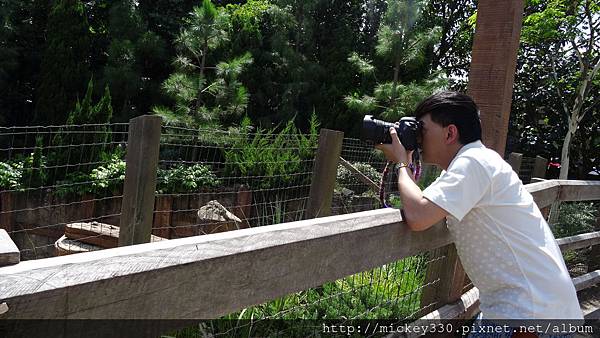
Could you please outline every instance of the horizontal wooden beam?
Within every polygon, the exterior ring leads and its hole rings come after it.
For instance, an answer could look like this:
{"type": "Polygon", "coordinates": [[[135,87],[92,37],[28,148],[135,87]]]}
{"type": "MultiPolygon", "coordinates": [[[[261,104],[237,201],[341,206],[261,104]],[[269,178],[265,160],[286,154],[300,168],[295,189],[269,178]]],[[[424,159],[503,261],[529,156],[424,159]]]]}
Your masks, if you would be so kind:
{"type": "Polygon", "coordinates": [[[557,180],[561,187],[559,197],[560,201],[583,201],[600,200],[600,181],[588,181],[566,180],[557,180]]]}
{"type": "MultiPolygon", "coordinates": [[[[447,229],[441,222],[425,232],[411,232],[403,222],[397,209],[381,209],[370,211],[180,239],[104,250],[67,256],[22,262],[17,265],[0,268],[0,300],[10,308],[0,318],[133,318],[176,319],[213,318],[253,305],[316,286],[407,257],[448,245],[452,242],[447,229]]],[[[598,199],[600,182],[546,181],[526,186],[538,203],[552,203],[552,197],[573,200],[598,199]],[[585,193],[569,193],[569,187],[584,187],[585,193]]],[[[563,248],[596,243],[596,234],[563,241],[563,248]]],[[[576,281],[584,286],[598,281],[598,276],[587,274],[576,281]]]]}
{"type": "MultiPolygon", "coordinates": [[[[479,291],[476,287],[470,288],[470,290],[463,294],[459,300],[453,303],[445,305],[438,309],[420,318],[415,324],[419,322],[419,321],[435,319],[469,319],[474,314],[478,312],[479,306],[479,291]]],[[[579,291],[590,287],[600,282],[600,270],[595,271],[572,279],[572,280],[576,290],[579,291]]]]}
{"type": "Polygon", "coordinates": [[[525,185],[527,191],[531,193],[537,205],[540,209],[548,206],[557,201],[583,201],[600,200],[600,181],[561,180],[547,180],[539,182],[525,185]]]}
{"type": "Polygon", "coordinates": [[[444,224],[440,223],[425,232],[413,232],[402,222],[399,209],[380,209],[371,211],[307,220],[297,222],[111,249],[60,257],[28,261],[10,267],[0,268],[0,300],[7,303],[9,310],[0,318],[119,318],[174,319],[213,318],[292,293],[304,290],[403,258],[425,252],[448,244],[452,241],[444,224]]]}
{"type": "Polygon", "coordinates": [[[20,252],[18,248],[9,235],[6,230],[0,228],[0,266],[4,266],[9,265],[16,264],[20,262],[20,252]]]}
{"type": "Polygon", "coordinates": [[[576,290],[579,291],[590,287],[596,284],[600,283],[600,270],[596,270],[594,271],[586,274],[575,278],[573,278],[573,280],[576,290]]]}
{"type": "Polygon", "coordinates": [[[598,232],[587,233],[568,237],[557,239],[557,242],[562,252],[563,251],[572,250],[584,248],[600,244],[600,231],[596,231],[598,232]]]}
{"type": "Polygon", "coordinates": [[[525,187],[529,193],[533,196],[535,202],[540,209],[541,209],[550,205],[558,199],[560,191],[560,185],[557,181],[553,180],[549,180],[536,183],[527,184],[525,187]]]}

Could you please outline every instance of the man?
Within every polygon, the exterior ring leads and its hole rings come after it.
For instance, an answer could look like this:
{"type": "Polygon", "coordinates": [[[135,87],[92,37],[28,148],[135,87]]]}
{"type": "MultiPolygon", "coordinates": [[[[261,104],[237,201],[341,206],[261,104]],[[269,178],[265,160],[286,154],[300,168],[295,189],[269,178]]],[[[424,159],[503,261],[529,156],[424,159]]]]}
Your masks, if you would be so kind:
{"type": "Polygon", "coordinates": [[[438,165],[443,170],[439,178],[423,191],[413,181],[409,166],[412,156],[400,143],[394,128],[390,128],[393,144],[377,145],[395,165],[406,224],[414,231],[423,231],[445,218],[451,235],[464,268],[472,282],[480,290],[480,308],[484,319],[583,319],[574,287],[554,237],[531,196],[510,166],[494,151],[485,147],[481,141],[481,128],[478,107],[468,95],[445,91],[433,95],[422,102],[416,109],[416,117],[422,124],[421,146],[423,162],[438,165]]]}

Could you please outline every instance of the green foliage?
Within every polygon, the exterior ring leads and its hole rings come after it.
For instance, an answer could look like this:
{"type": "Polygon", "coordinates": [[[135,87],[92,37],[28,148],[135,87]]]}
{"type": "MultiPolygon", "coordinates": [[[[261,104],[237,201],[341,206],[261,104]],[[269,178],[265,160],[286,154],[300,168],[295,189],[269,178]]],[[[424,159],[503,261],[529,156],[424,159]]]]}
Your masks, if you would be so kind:
{"type": "Polygon", "coordinates": [[[163,89],[174,101],[174,107],[158,106],[153,108],[154,113],[164,118],[167,123],[183,124],[192,127],[203,127],[219,125],[236,119],[244,112],[248,104],[248,94],[246,89],[239,80],[240,75],[252,62],[252,56],[247,52],[228,61],[217,61],[215,67],[209,67],[208,63],[212,61],[217,50],[230,40],[231,23],[230,16],[224,8],[215,6],[208,0],[204,0],[201,7],[195,7],[186,20],[186,25],[176,40],[180,53],[175,59],[173,63],[177,69],[163,82],[163,89]],[[216,70],[214,74],[210,73],[212,69],[216,70]]]}
{"type": "Polygon", "coordinates": [[[103,95],[97,104],[92,104],[92,96],[94,88],[93,79],[90,79],[88,83],[87,89],[83,100],[81,102],[78,98],[74,109],[70,112],[67,119],[67,125],[90,124],[99,123],[109,123],[112,117],[113,111],[111,101],[110,89],[106,86],[103,95]]]}
{"type": "Polygon", "coordinates": [[[43,146],[41,137],[36,137],[36,145],[33,152],[26,156],[17,156],[12,161],[4,162],[0,162],[0,189],[9,190],[20,190],[28,188],[41,187],[48,181],[48,173],[46,167],[46,158],[42,153],[43,146]]]}
{"type": "MultiPolygon", "coordinates": [[[[210,333],[227,332],[236,336],[253,336],[260,333],[245,331],[249,328],[237,326],[236,320],[245,319],[251,319],[258,320],[267,318],[282,319],[338,319],[342,318],[363,319],[388,319],[411,318],[419,307],[420,294],[425,275],[425,270],[423,266],[427,256],[423,255],[408,258],[331,282],[326,283],[321,286],[293,294],[225,316],[215,325],[209,328],[210,333]],[[221,320],[228,319],[233,321],[221,320]]],[[[300,327],[297,334],[286,331],[287,336],[305,336],[300,327]]],[[[269,336],[265,331],[262,335],[269,336]]]]}
{"type": "Polygon", "coordinates": [[[0,189],[5,190],[17,190],[21,188],[22,177],[23,173],[23,162],[0,162],[0,189]]]}
{"type": "Polygon", "coordinates": [[[36,137],[36,145],[33,152],[28,156],[25,157],[23,163],[23,172],[22,176],[23,182],[23,187],[31,188],[32,187],[40,187],[44,185],[47,179],[46,158],[42,155],[43,141],[42,137],[36,137]]]}
{"type": "Polygon", "coordinates": [[[594,231],[594,223],[597,216],[597,207],[594,203],[578,202],[574,202],[572,203],[561,203],[557,223],[553,225],[553,231],[556,238],[567,237],[594,231]]]}
{"type": "MultiPolygon", "coordinates": [[[[349,189],[353,191],[357,194],[361,194],[367,191],[370,188],[364,184],[356,175],[341,165],[338,165],[336,180],[336,184],[338,188],[345,188],[349,189]]],[[[370,164],[362,162],[351,163],[355,166],[354,167],[369,178],[374,182],[379,185],[381,181],[382,174],[370,165],[370,164]]]]}
{"type": "Polygon", "coordinates": [[[56,192],[59,196],[91,194],[100,195],[118,193],[122,188],[124,182],[126,166],[124,159],[124,150],[121,148],[117,148],[112,152],[101,152],[99,157],[102,164],[88,172],[77,171],[67,174],[65,178],[58,187],[56,192]]]}
{"type": "Polygon", "coordinates": [[[226,160],[225,173],[230,176],[239,177],[252,187],[261,188],[269,188],[287,186],[291,183],[302,184],[307,182],[298,182],[298,178],[293,175],[308,170],[308,161],[312,159],[318,142],[318,122],[314,113],[311,120],[310,134],[306,135],[300,133],[292,121],[289,121],[281,131],[259,129],[253,135],[248,132],[251,123],[248,117],[243,119],[240,129],[241,133],[239,138],[231,144],[231,149],[225,151],[224,155],[226,160]]]}
{"type": "Polygon", "coordinates": [[[122,187],[125,177],[126,164],[123,158],[122,151],[117,151],[111,154],[103,153],[101,159],[104,164],[92,170],[90,176],[90,180],[92,183],[92,192],[99,193],[106,191],[115,191],[122,187]]]}
{"type": "Polygon", "coordinates": [[[219,186],[220,182],[208,166],[200,164],[195,164],[190,166],[182,165],[177,166],[170,169],[158,169],[157,190],[160,193],[180,193],[197,192],[200,188],[207,187],[214,187],[219,186]]]}
{"type": "MultiPolygon", "coordinates": [[[[373,94],[363,93],[357,91],[345,97],[344,100],[349,109],[356,111],[362,114],[374,114],[390,120],[397,120],[404,116],[409,115],[420,101],[434,92],[447,86],[447,80],[442,75],[434,75],[414,81],[402,81],[399,74],[402,68],[416,67],[426,61],[426,52],[434,42],[439,40],[441,32],[439,27],[423,28],[416,25],[420,17],[421,9],[418,1],[402,0],[388,1],[388,7],[377,35],[378,41],[376,48],[377,55],[387,62],[391,63],[393,70],[393,75],[391,81],[381,81],[374,86],[373,94]]],[[[371,61],[361,57],[356,53],[352,53],[348,59],[358,70],[363,76],[363,82],[365,82],[365,76],[374,73],[371,61]]]]}

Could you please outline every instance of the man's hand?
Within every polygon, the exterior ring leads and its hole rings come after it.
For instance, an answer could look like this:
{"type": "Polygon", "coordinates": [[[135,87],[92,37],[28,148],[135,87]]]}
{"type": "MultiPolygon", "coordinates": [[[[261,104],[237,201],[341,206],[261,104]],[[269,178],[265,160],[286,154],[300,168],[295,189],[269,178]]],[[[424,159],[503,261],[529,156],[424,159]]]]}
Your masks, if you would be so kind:
{"type": "Polygon", "coordinates": [[[408,152],[401,143],[399,139],[395,128],[390,127],[389,131],[391,136],[392,144],[380,144],[375,146],[376,149],[383,151],[385,156],[390,162],[397,163],[401,162],[407,164],[411,163],[412,155],[412,151],[408,152]]]}

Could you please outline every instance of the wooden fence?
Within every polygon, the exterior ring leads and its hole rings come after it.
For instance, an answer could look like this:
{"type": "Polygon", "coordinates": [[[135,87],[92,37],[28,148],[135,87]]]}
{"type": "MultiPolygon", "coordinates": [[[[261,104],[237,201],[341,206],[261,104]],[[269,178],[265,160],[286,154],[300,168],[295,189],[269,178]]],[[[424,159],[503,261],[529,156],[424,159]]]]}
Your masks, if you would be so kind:
{"type": "MultiPolygon", "coordinates": [[[[312,219],[263,227],[117,248],[74,255],[28,261],[0,268],[0,298],[8,308],[1,318],[116,318],[176,319],[193,318],[215,318],[257,304],[341,278],[410,256],[452,244],[446,226],[441,223],[424,232],[411,232],[403,222],[399,211],[394,209],[381,209],[358,213],[312,219]]],[[[581,181],[553,180],[526,185],[541,209],[556,201],[584,201],[600,199],[600,181],[581,181]]],[[[453,304],[448,304],[425,316],[427,318],[457,318],[473,312],[477,305],[478,291],[473,288],[453,304]]],[[[562,250],[600,245],[600,231],[558,240],[562,250]]],[[[572,280],[579,291],[600,282],[600,269],[572,280]]]]}

